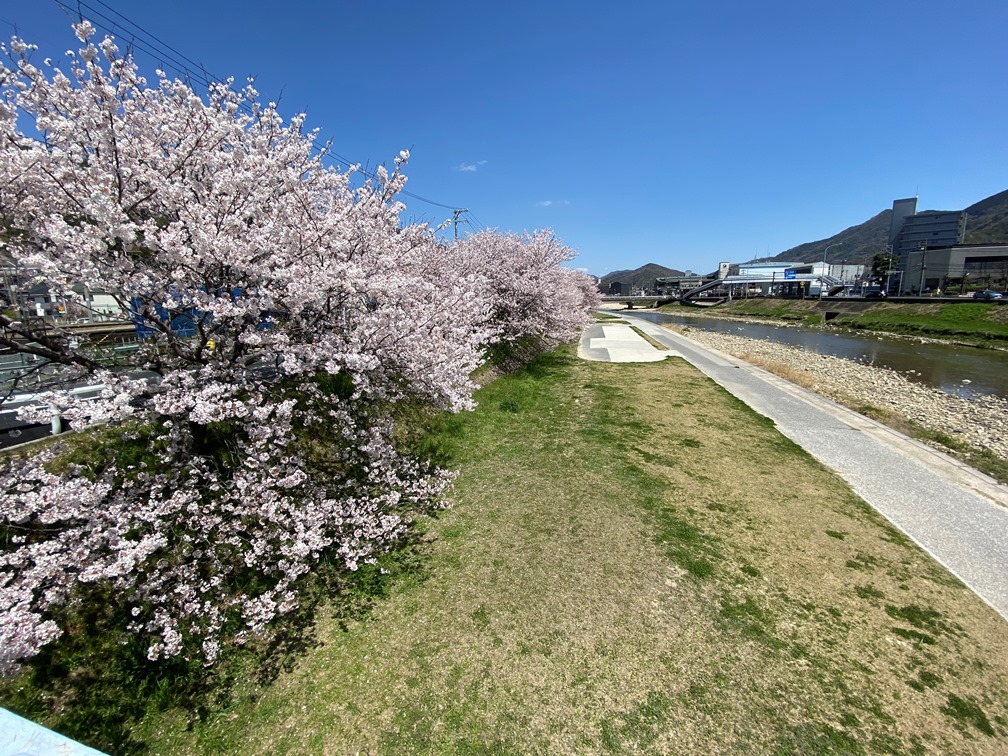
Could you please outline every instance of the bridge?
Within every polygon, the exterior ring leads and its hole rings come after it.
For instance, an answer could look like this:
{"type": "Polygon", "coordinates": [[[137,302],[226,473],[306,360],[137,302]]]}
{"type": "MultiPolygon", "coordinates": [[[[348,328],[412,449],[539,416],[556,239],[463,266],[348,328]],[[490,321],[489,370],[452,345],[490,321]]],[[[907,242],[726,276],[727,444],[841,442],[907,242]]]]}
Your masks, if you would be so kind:
{"type": "Polygon", "coordinates": [[[759,275],[731,275],[710,281],[698,287],[685,291],[680,298],[680,302],[688,302],[698,295],[710,291],[723,287],[759,285],[768,284],[772,286],[779,284],[805,283],[810,286],[814,282],[826,288],[825,296],[834,296],[845,289],[847,285],[841,280],[829,275],[819,274],[794,274],[784,277],[773,274],[771,276],[759,275]]]}

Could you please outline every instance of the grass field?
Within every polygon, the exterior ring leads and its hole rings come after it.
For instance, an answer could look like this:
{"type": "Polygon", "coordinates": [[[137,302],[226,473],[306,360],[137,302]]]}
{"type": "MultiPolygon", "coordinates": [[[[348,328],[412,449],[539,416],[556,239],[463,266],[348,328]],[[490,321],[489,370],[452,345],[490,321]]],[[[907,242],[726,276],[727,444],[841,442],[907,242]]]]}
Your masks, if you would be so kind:
{"type": "MultiPolygon", "coordinates": [[[[723,307],[714,308],[705,314],[716,316],[745,316],[797,322],[810,326],[820,325],[825,312],[835,313],[828,326],[941,339],[986,348],[1008,348],[1008,306],[990,302],[909,303],[877,302],[866,305],[860,301],[830,300],[792,300],[755,298],[736,300],[723,307]]],[[[665,309],[670,311],[679,305],[669,305],[665,309]]]]}
{"type": "Polygon", "coordinates": [[[481,389],[478,411],[434,420],[425,448],[461,471],[452,496],[453,508],[423,525],[424,533],[388,593],[365,618],[344,623],[323,614],[316,625],[317,644],[269,685],[239,684],[231,703],[205,712],[196,722],[179,709],[145,720],[134,734],[156,752],[367,753],[741,752],[786,753],[997,753],[1008,749],[1008,624],[869,508],[840,481],[736,400],[678,358],[639,366],[580,362],[567,347],[481,389]]]}
{"type": "Polygon", "coordinates": [[[840,324],[862,329],[947,338],[981,346],[1008,346],[1008,309],[996,303],[968,303],[964,302],[938,305],[919,305],[886,303],[866,313],[855,316],[842,315],[837,319],[840,324]]]}

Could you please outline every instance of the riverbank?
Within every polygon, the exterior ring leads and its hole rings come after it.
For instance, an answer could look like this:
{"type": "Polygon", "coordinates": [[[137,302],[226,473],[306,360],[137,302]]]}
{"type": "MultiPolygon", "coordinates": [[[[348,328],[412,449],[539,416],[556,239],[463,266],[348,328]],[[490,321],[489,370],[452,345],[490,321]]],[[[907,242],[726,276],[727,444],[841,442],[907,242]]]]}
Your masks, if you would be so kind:
{"type": "MultiPolygon", "coordinates": [[[[748,318],[798,324],[811,327],[837,328],[884,333],[900,336],[921,337],[981,348],[1008,349],[1008,305],[991,302],[898,303],[835,299],[794,300],[771,298],[738,299],[701,312],[705,317],[748,318]]],[[[659,308],[659,312],[686,314],[695,309],[673,304],[659,308]]]]}
{"type": "Polygon", "coordinates": [[[346,623],[320,615],[316,641],[268,687],[243,679],[234,699],[193,719],[174,709],[141,723],[135,733],[153,752],[582,753],[733,753],[998,752],[1008,743],[1008,624],[860,499],[838,478],[755,413],[679,358],[641,365],[582,362],[566,347],[482,388],[476,412],[442,416],[433,422],[429,442],[439,459],[460,472],[451,495],[453,508],[427,523],[411,575],[400,578],[366,618],[346,623]]]}
{"type": "Polygon", "coordinates": [[[893,370],[827,355],[822,355],[797,347],[735,335],[664,324],[664,328],[685,333],[698,342],[738,357],[836,401],[950,453],[1004,483],[1008,483],[1008,400],[991,396],[967,399],[916,382],[893,370]]]}

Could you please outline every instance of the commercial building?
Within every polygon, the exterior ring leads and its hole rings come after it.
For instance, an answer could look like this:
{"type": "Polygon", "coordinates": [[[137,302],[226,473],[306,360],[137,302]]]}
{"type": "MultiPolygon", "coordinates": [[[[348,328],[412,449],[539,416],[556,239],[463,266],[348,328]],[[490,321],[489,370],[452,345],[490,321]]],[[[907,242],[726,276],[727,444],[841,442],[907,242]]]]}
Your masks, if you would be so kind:
{"type": "Polygon", "coordinates": [[[935,249],[923,247],[907,255],[899,289],[901,293],[914,294],[948,290],[950,286],[955,290],[965,290],[970,287],[1004,288],[1008,279],[1008,243],[980,245],[961,245],[935,249]]]}
{"type": "Polygon", "coordinates": [[[777,295],[797,297],[834,295],[859,282],[864,276],[864,265],[832,264],[817,261],[809,263],[781,261],[753,261],[735,264],[722,264],[717,272],[706,276],[662,277],[656,279],[655,286],[658,291],[667,295],[686,298],[703,292],[705,296],[773,296],[777,295]]]}
{"type": "Polygon", "coordinates": [[[1008,279],[1008,243],[970,245],[964,244],[969,215],[964,211],[942,211],[916,212],[917,198],[894,200],[889,242],[893,253],[898,257],[897,272],[891,287],[899,294],[923,294],[947,289],[950,285],[962,289],[971,283],[1001,281],[1008,279]]]}

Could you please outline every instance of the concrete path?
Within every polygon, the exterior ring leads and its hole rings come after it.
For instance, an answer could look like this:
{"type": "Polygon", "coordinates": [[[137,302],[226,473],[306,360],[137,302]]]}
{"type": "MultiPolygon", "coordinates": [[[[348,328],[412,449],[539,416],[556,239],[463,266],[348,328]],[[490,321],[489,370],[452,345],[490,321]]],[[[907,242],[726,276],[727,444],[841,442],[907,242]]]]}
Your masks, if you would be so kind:
{"type": "Polygon", "coordinates": [[[680,356],[759,413],[772,419],[780,431],[848,482],[855,492],[966,584],[1001,615],[1008,620],[1008,487],[925,445],[813,393],[747,363],[644,320],[619,313],[648,335],[671,349],[661,353],[624,325],[641,343],[605,353],[606,342],[590,335],[598,326],[589,327],[582,339],[578,354],[584,358],[614,361],[654,361],[621,358],[636,355],[680,356]]]}
{"type": "Polygon", "coordinates": [[[588,327],[582,335],[577,354],[583,359],[608,362],[646,362],[661,361],[675,352],[658,350],[633,330],[630,325],[598,323],[588,327]]]}

